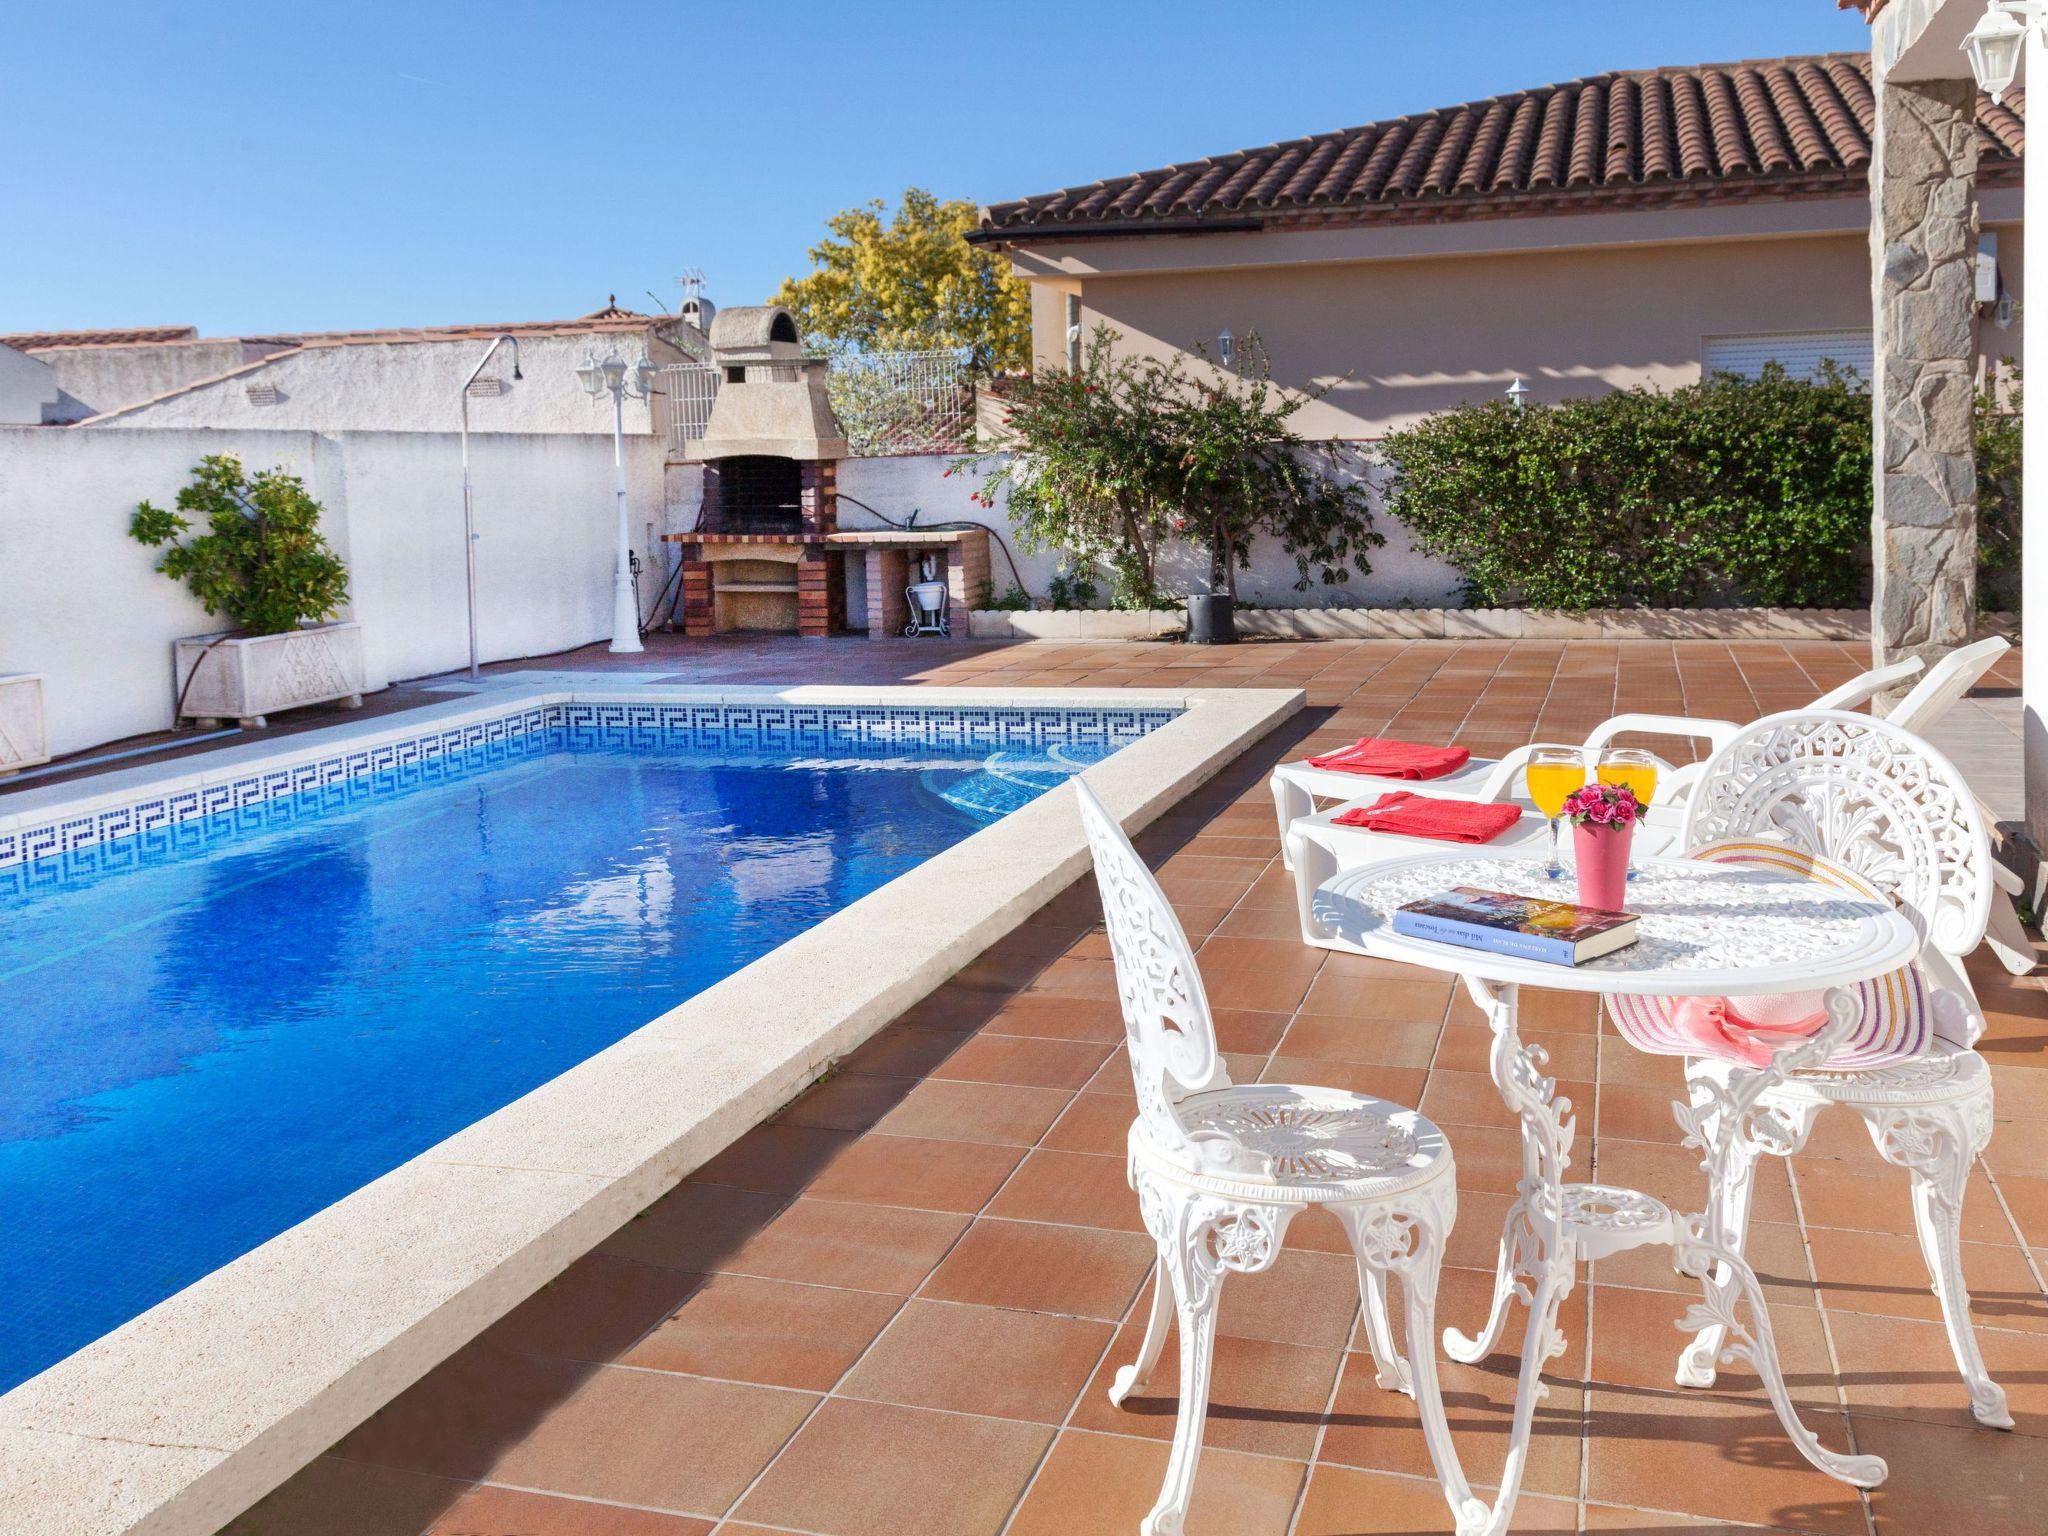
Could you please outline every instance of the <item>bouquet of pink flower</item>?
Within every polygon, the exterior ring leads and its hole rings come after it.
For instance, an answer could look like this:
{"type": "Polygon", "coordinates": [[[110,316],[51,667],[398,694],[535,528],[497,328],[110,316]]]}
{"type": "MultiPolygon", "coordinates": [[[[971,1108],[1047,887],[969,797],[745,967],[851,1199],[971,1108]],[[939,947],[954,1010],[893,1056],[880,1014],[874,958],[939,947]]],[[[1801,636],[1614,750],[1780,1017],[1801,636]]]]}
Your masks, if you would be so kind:
{"type": "Polygon", "coordinates": [[[1593,782],[1572,793],[1563,804],[1562,813],[1577,827],[1632,829],[1642,817],[1644,808],[1631,789],[1623,785],[1593,782]]]}

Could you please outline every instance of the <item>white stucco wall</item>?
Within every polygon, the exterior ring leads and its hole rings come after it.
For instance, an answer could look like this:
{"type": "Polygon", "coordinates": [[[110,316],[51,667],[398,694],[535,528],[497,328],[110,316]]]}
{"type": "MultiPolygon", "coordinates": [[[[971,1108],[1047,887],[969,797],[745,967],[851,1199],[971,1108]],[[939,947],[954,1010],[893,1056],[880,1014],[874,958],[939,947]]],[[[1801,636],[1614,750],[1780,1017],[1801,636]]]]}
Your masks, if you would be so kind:
{"type": "Polygon", "coordinates": [[[61,395],[54,371],[33,356],[0,344],[0,424],[43,424],[51,419],[61,395]]]}
{"type": "Polygon", "coordinates": [[[228,338],[210,338],[185,341],[44,348],[33,354],[54,369],[64,397],[54,420],[68,423],[139,402],[222,373],[283,349],[283,344],[228,338]]]}
{"type": "MultiPolygon", "coordinates": [[[[968,520],[996,529],[1007,541],[1033,597],[1043,597],[1060,560],[1056,553],[1023,551],[1009,522],[1006,499],[999,494],[995,508],[984,508],[969,498],[979,486],[978,476],[943,473],[954,456],[922,455],[850,459],[839,464],[840,527],[850,530],[885,526],[881,519],[851,502],[854,497],[900,523],[917,509],[920,523],[968,520]]],[[[1382,515],[1377,522],[1388,543],[1370,555],[1371,572],[1342,584],[1316,585],[1304,592],[1293,589],[1297,574],[1293,561],[1275,541],[1263,540],[1255,546],[1252,571],[1239,575],[1240,599],[1273,607],[1436,606],[1455,601],[1460,582],[1454,568],[1416,553],[1403,526],[1382,515]]],[[[1160,574],[1171,591],[1202,588],[1207,576],[1190,549],[1171,546],[1160,559],[1160,574]]],[[[991,549],[991,568],[998,598],[1014,583],[1000,549],[991,549]]],[[[694,502],[681,508],[685,527],[694,515],[694,502]]],[[[1102,599],[1108,600],[1108,584],[1102,581],[1102,599]]]]}
{"type": "MultiPolygon", "coordinates": [[[[152,569],[159,553],[132,542],[125,531],[135,503],[146,498],[168,506],[199,457],[232,452],[253,470],[282,464],[301,476],[325,510],[325,532],[351,569],[351,617],[362,620],[372,686],[453,669],[467,661],[459,455],[453,434],[251,432],[0,427],[0,670],[44,673],[52,752],[65,754],[172,724],[171,641],[222,628],[177,584],[152,569]]],[[[600,639],[609,633],[613,514],[611,442],[581,435],[488,433],[472,435],[478,549],[480,649],[485,660],[542,655],[600,639]]],[[[648,560],[647,527],[661,516],[661,456],[653,439],[628,440],[628,488],[635,544],[648,560]]],[[[642,579],[643,605],[653,600],[655,576],[642,579]]]]}
{"type": "MultiPolygon", "coordinates": [[[[189,427],[268,430],[452,432],[458,430],[462,383],[489,345],[488,340],[318,343],[275,356],[258,367],[131,409],[86,429],[189,427]],[[275,403],[257,404],[248,397],[251,385],[276,389],[275,403]]],[[[611,434],[614,418],[609,394],[596,404],[583,391],[574,372],[587,354],[637,360],[646,342],[639,333],[522,337],[518,348],[522,379],[513,381],[511,347],[501,347],[483,375],[502,381],[503,394],[470,397],[471,432],[611,434]]],[[[626,401],[625,430],[633,435],[652,432],[648,401],[626,401]]],[[[679,361],[681,356],[657,342],[648,349],[656,362],[679,361]]]]}

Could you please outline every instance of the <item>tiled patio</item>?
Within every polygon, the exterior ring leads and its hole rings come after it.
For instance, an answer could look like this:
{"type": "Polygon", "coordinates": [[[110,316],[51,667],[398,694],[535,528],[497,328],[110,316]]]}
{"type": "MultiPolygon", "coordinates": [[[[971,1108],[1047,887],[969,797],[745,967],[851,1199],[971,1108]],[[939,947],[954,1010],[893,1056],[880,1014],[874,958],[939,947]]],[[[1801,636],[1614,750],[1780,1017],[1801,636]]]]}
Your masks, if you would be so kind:
{"type": "MultiPolygon", "coordinates": [[[[840,1071],[735,1146],[230,1528],[239,1536],[999,1536],[1131,1536],[1159,1483],[1174,1415],[1171,1349],[1149,1394],[1115,1410],[1105,1396],[1113,1366],[1132,1357],[1150,1256],[1119,1154],[1133,1108],[1107,951],[1085,881],[844,1062],[840,1071]]],[[[1713,1394],[1672,1388],[1685,1286],[1650,1249],[1599,1264],[1563,1314],[1571,1346],[1553,1372],[1515,1530],[1596,1531],[2040,1532],[2048,1513],[2048,997],[1986,964],[1975,972],[1988,1012],[2000,1125],[1966,1211],[1967,1268],[1985,1352],[2020,1422],[2011,1435],[1971,1427],[1912,1232],[1905,1176],[1880,1164],[1853,1118],[1826,1116],[1796,1166],[1765,1160],[1752,1241],[1795,1389],[1825,1440],[1888,1457],[1890,1482],[1866,1497],[1809,1469],[1792,1451],[1751,1380],[1729,1371],[1713,1394]]],[[[1862,666],[1860,647],[1831,644],[1377,642],[1249,645],[1217,652],[1162,645],[923,646],[910,643],[666,646],[646,659],[698,681],[864,681],[1113,686],[1304,685],[1311,710],[1140,839],[1198,950],[1233,1073],[1362,1089],[1419,1105],[1449,1131],[1462,1194],[1439,1315],[1470,1328],[1484,1313],[1496,1237],[1518,1167],[1514,1131],[1484,1072],[1485,1031],[1446,980],[1300,945],[1263,775],[1274,760],[1370,732],[1460,741],[1482,751],[1578,735],[1618,708],[1744,717],[1804,702],[1862,666]]],[[[1407,1399],[1378,1390],[1356,1336],[1354,1276],[1336,1227],[1304,1218],[1275,1271],[1226,1285],[1213,1409],[1190,1530],[1205,1536],[1293,1536],[1444,1531],[1449,1521],[1407,1399]]],[[[1578,1156],[1609,1177],[1697,1207],[1703,1182],[1670,1119],[1677,1064],[1630,1053],[1575,998],[1545,993],[1524,1001],[1524,1033],[1543,1040],[1581,1115],[1578,1156]]],[[[1513,1380],[1508,1352],[1482,1368],[1442,1365],[1454,1433],[1475,1483],[1497,1477],[1513,1380]]],[[[2016,653],[1994,687],[2016,687],[2016,653]]]]}

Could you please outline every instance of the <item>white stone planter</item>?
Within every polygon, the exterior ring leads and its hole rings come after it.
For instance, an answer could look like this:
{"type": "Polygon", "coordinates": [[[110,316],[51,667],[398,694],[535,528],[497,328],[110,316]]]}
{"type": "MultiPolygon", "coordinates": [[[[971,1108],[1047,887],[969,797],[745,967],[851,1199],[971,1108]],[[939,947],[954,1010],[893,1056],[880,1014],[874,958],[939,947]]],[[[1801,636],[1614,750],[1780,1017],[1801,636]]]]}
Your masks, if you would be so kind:
{"type": "Polygon", "coordinates": [[[357,708],[365,688],[365,664],[360,624],[346,621],[266,636],[204,636],[176,641],[176,681],[180,694],[179,717],[209,722],[231,717],[245,728],[263,728],[269,715],[279,710],[340,699],[357,708]]]}
{"type": "Polygon", "coordinates": [[[42,680],[40,674],[0,674],[0,778],[49,760],[42,680]]]}

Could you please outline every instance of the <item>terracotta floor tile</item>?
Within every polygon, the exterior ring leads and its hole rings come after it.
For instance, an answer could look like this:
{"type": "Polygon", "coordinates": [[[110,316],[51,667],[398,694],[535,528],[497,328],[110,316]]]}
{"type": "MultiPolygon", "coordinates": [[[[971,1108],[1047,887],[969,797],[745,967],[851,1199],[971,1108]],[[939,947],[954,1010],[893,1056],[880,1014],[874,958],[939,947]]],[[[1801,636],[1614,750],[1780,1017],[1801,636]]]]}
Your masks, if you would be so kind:
{"type": "MultiPolygon", "coordinates": [[[[1331,1387],[1341,1363],[1342,1350],[1310,1348],[1226,1335],[1216,1341],[1205,1445],[1305,1460],[1313,1453],[1331,1387]]],[[[1136,1317],[1121,1328],[1101,1366],[1083,1391],[1070,1422],[1077,1428],[1170,1441],[1178,1409],[1178,1349],[1171,1339],[1146,1386],[1133,1392],[1119,1408],[1108,1401],[1108,1391],[1117,1369],[1135,1359],[1144,1321],[1136,1317]]]]}
{"type": "Polygon", "coordinates": [[[760,1230],[788,1203],[785,1197],[719,1186],[684,1183],[615,1232],[597,1250],[612,1256],[694,1272],[710,1272],[760,1230]]]}
{"type": "MultiPolygon", "coordinates": [[[[1910,1177],[1903,1168],[1872,1174],[1833,1159],[1789,1159],[1806,1221],[1811,1225],[1893,1233],[1907,1237],[1915,1234],[1910,1177]]],[[[2012,1244],[2013,1231],[1990,1181],[1980,1167],[1972,1175],[1964,1201],[1962,1230],[1965,1240],[2012,1244]]]]}
{"type": "Polygon", "coordinates": [[[352,1462],[371,1463],[468,1481],[485,1476],[507,1450],[514,1447],[563,1402],[569,1399],[600,1367],[512,1354],[473,1343],[449,1358],[340,1441],[335,1451],[352,1462]]]}
{"type": "Polygon", "coordinates": [[[1869,1495],[1880,1536],[1918,1536],[1949,1531],[1966,1531],[1969,1536],[2038,1536],[2043,1524],[2042,1489],[2048,1486],[2048,1439],[1863,1416],[1854,1419],[1860,1450],[1884,1457],[1891,1469],[1885,1483],[1869,1495]]]}
{"type": "MultiPolygon", "coordinates": [[[[1941,1316],[1916,1239],[1897,1235],[1812,1227],[1807,1232],[1814,1270],[1827,1308],[1936,1321],[1941,1316]]],[[[1971,1315],[1980,1325],[2048,1333],[2048,1303],[2017,1245],[1963,1244],[1964,1279],[1971,1293],[1971,1315]]]]}
{"type": "Polygon", "coordinates": [[[839,1073],[814,1086],[778,1114],[777,1122],[854,1131],[867,1130],[897,1106],[912,1089],[913,1083],[909,1080],[839,1073]]]}
{"type": "Polygon", "coordinates": [[[1219,1048],[1229,1054],[1263,1054],[1273,1051],[1289,1025],[1290,1015],[1284,1012],[1218,1008],[1211,1010],[1219,1048]]]}
{"type": "MultiPolygon", "coordinates": [[[[1156,1442],[1071,1430],[1060,1435],[1005,1536],[1131,1536],[1155,1502],[1164,1477],[1168,1448],[1156,1442]]],[[[1186,1523],[1187,1536],[1286,1536],[1306,1469],[1301,1463],[1204,1447],[1186,1523]]]]}
{"type": "Polygon", "coordinates": [[[840,1071],[853,1074],[916,1079],[926,1077],[962,1047],[969,1038],[953,1031],[914,1028],[892,1023],[842,1059],[838,1065],[840,1071]]]}
{"type": "Polygon", "coordinates": [[[418,1536],[463,1495],[466,1482],[362,1462],[323,1455],[223,1529],[222,1536],[418,1536]]]}
{"type": "Polygon", "coordinates": [[[1022,1156],[1021,1149],[991,1143],[896,1136],[875,1131],[844,1148],[811,1181],[806,1193],[815,1198],[844,1202],[898,1206],[970,1214],[981,1209],[1015,1169],[1022,1156]]]}
{"type": "Polygon", "coordinates": [[[1110,1055],[1107,1046],[1091,1042],[982,1034],[969,1039],[931,1075],[938,1080],[970,1081],[1030,1087],[1080,1089],[1110,1055]]]}
{"type": "Polygon", "coordinates": [[[775,1194],[793,1195],[804,1188],[815,1175],[856,1139],[852,1132],[786,1123],[771,1123],[755,1127],[688,1177],[692,1182],[723,1185],[775,1194]]]}
{"type": "Polygon", "coordinates": [[[717,1267],[724,1272],[898,1294],[914,1291],[967,1226],[966,1218],[955,1214],[832,1202],[807,1198],[796,1201],[717,1267]]]}
{"type": "Polygon", "coordinates": [[[1128,1184],[1126,1158],[1041,1149],[1032,1151],[988,1206],[988,1215],[1016,1220],[1048,1222],[1142,1233],[1144,1228],[1137,1197],[1128,1184]]]}
{"type": "Polygon", "coordinates": [[[1126,1035],[1119,1004],[1113,999],[1092,999],[1029,994],[1012,998],[980,1027],[983,1033],[1113,1044],[1120,1044],[1126,1035]]]}
{"type": "MultiPolygon", "coordinates": [[[[1790,1223],[1753,1222],[1749,1230],[1746,1254],[1775,1305],[1816,1306],[1815,1290],[1809,1277],[1807,1253],[1800,1228],[1790,1223]]],[[[1697,1295],[1700,1283],[1673,1270],[1669,1249],[1652,1243],[1599,1260],[1592,1268],[1600,1284],[1697,1295]]]]}
{"type": "Polygon", "coordinates": [[[600,1368],[521,1442],[505,1451],[491,1470],[489,1480],[547,1492],[579,1495],[711,1517],[721,1515],[777,1453],[818,1402],[814,1395],[619,1367],[600,1368]]]}
{"type": "Polygon", "coordinates": [[[1027,1148],[1039,1140],[1070,1101],[1072,1095],[1060,1090],[1014,1087],[1004,1085],[926,1080],[915,1085],[900,1104],[881,1119],[875,1128],[889,1134],[945,1140],[969,1140],[1027,1148]]]}
{"type": "Polygon", "coordinates": [[[1276,1048],[1282,1055],[1411,1068],[1428,1068],[1436,1051],[1442,1026],[1434,1020],[1373,1022],[1335,1016],[1302,1014],[1295,1019],[1276,1048]]]}
{"type": "Polygon", "coordinates": [[[841,1388],[841,1395],[920,1407],[1059,1425],[1094,1369],[1114,1330],[1110,1323],[1000,1308],[911,1300],[870,1349],[841,1388]]]}
{"type": "Polygon", "coordinates": [[[703,1281],[701,1276],[595,1253],[584,1256],[481,1336],[483,1343],[524,1353],[593,1362],[611,1361],[675,1311],[703,1281]]]}
{"type": "MultiPolygon", "coordinates": [[[[1831,1310],[1829,1322],[1841,1368],[1841,1379],[1853,1415],[1915,1419],[1967,1429],[1973,1428],[1964,1387],[1941,1324],[1831,1310]]],[[[1976,1330],[1979,1346],[1993,1379],[2005,1388],[2018,1433],[2039,1437],[2048,1436],[2048,1336],[1981,1326],[1976,1330]]]]}
{"type": "Polygon", "coordinates": [[[714,1523],[686,1516],[486,1485],[469,1492],[426,1532],[426,1536],[709,1536],[714,1523]]]}
{"type": "MultiPolygon", "coordinates": [[[[1696,1296],[1601,1285],[1595,1290],[1590,1310],[1593,1331],[1590,1379],[1601,1384],[1661,1392],[1673,1389],[1676,1360],[1689,1339],[1677,1324],[1696,1296]]],[[[1797,1305],[1772,1306],[1771,1323],[1780,1362],[1795,1400],[1823,1409],[1834,1409],[1838,1403],[1834,1368],[1819,1310],[1797,1305]]],[[[1745,1362],[1719,1366],[1714,1393],[1762,1400],[1761,1382],[1745,1362]]]]}
{"type": "MultiPolygon", "coordinates": [[[[2024,1242],[2031,1246],[2048,1246],[2048,1177],[2030,1177],[2000,1171],[1998,1189],[2009,1207],[2024,1242]]],[[[1965,1236],[1998,1241],[1992,1221],[1997,1212],[1996,1204],[1984,1199],[1981,1168],[1972,1180],[1964,1215],[1965,1236]]],[[[2040,1166],[2048,1170],[2048,1162],[2040,1166]]]]}
{"type": "Polygon", "coordinates": [[[1046,1132],[1041,1145],[1051,1149],[1121,1157],[1124,1153],[1135,1108],[1108,1095],[1084,1093],[1076,1096],[1051,1129],[1046,1132]]]}
{"type": "Polygon", "coordinates": [[[625,1355],[622,1362],[631,1366],[820,1392],[830,1390],[902,1305],[898,1296],[733,1275],[715,1275],[672,1317],[625,1355]]]}
{"type": "Polygon", "coordinates": [[[1224,1287],[1218,1315],[1218,1332],[1234,1336],[1314,1347],[1342,1347],[1349,1341],[1358,1306],[1356,1265],[1349,1252],[1319,1252],[1294,1244],[1295,1229],[1290,1227],[1288,1248],[1279,1255],[1270,1269],[1258,1274],[1232,1275],[1224,1287]]]}
{"type": "MultiPolygon", "coordinates": [[[[1372,1536],[1449,1531],[1452,1513],[1438,1483],[1419,1477],[1404,1477],[1321,1463],[1313,1468],[1293,1536],[1372,1536]]],[[[1528,1494],[1517,1503],[1512,1524],[1516,1532],[1571,1532],[1577,1528],[1573,1503],[1528,1494]]]]}
{"type": "MultiPolygon", "coordinates": [[[[1602,1138],[1596,1142],[1591,1176],[1604,1182],[1641,1190],[1684,1212],[1704,1209],[1709,1188],[1698,1151],[1678,1146],[1676,1125],[1668,1142],[1602,1138]]],[[[1766,1157],[1758,1161],[1752,1199],[1752,1219],[1761,1222],[1792,1222],[1796,1216],[1785,1159],[1766,1157]]]]}
{"type": "Polygon", "coordinates": [[[1358,974],[1348,971],[1326,971],[1319,976],[1299,1006],[1301,1015],[1337,1018],[1357,1026],[1373,1023],[1410,1024],[1442,1024],[1452,988],[1448,980],[1424,979],[1411,969],[1393,977],[1382,974],[1358,974]]]}
{"type": "Polygon", "coordinates": [[[1264,1064],[1257,1080],[1310,1088],[1326,1088],[1378,1097],[1396,1105],[1415,1107],[1424,1094],[1427,1074],[1421,1069],[1276,1055],[1264,1064]]]}
{"type": "MultiPolygon", "coordinates": [[[[1788,1442],[1774,1413],[1757,1405],[1691,1392],[1651,1393],[1596,1387],[1591,1392],[1587,1496],[1604,1503],[1671,1508],[1697,1516],[1847,1536],[1868,1530],[1857,1492],[1810,1466],[1788,1442]]],[[[1840,1451],[1848,1445],[1845,1422],[1839,1415],[1807,1413],[1807,1421],[1826,1444],[1840,1451]]]]}
{"type": "Polygon", "coordinates": [[[835,1400],[825,1403],[736,1511],[746,1520],[830,1536],[996,1536],[1053,1437],[1048,1427],[875,1403],[835,1400]]]}
{"type": "Polygon", "coordinates": [[[914,1028],[966,1033],[984,1026],[1005,1004],[1007,994],[950,981],[903,1012],[894,1022],[914,1028]]]}
{"type": "Polygon", "coordinates": [[[1135,1234],[983,1218],[975,1223],[925,1284],[921,1294],[930,1299],[1043,1311],[1110,1321],[1121,1320],[1154,1261],[1155,1251],[1150,1239],[1135,1234]]]}

